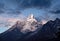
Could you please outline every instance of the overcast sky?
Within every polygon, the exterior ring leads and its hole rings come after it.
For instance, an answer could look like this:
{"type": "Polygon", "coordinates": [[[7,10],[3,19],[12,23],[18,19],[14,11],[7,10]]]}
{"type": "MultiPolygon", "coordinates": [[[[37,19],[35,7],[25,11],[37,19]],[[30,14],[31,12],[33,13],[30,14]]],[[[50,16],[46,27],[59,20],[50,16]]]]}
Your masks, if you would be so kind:
{"type": "Polygon", "coordinates": [[[60,0],[0,0],[0,33],[4,31],[9,28],[9,25],[13,24],[18,20],[22,18],[24,18],[30,14],[32,13],[35,17],[40,17],[42,19],[46,18],[44,19],[48,20],[52,20],[50,19],[54,20],[56,18],[60,18],[59,15],[60,17],[60,0]],[[8,28],[5,28],[6,27],[8,28]]]}

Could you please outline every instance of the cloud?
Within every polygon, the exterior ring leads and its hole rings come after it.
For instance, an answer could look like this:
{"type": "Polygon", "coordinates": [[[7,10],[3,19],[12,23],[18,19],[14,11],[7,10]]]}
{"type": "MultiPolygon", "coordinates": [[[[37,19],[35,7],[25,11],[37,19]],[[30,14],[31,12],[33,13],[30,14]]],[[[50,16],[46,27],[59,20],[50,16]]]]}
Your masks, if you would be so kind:
{"type": "Polygon", "coordinates": [[[0,4],[0,9],[3,9],[5,11],[0,10],[1,12],[1,13],[8,10],[11,12],[8,12],[9,14],[12,13],[16,14],[17,12],[17,14],[20,13],[20,10],[28,8],[33,8],[31,7],[36,8],[45,8],[50,6],[51,4],[51,0],[0,0],[1,1],[0,4]]]}
{"type": "Polygon", "coordinates": [[[14,4],[11,4],[15,6],[16,5],[17,9],[19,7],[20,9],[23,8],[21,9],[26,8],[36,7],[39,8],[37,7],[41,8],[40,7],[42,8],[49,7],[51,5],[51,1],[53,0],[6,0],[7,2],[12,3],[14,4]]]}
{"type": "Polygon", "coordinates": [[[51,11],[51,13],[58,14],[60,14],[60,10],[54,10],[56,11],[51,11]]]}
{"type": "Polygon", "coordinates": [[[60,0],[53,0],[52,3],[52,4],[50,8],[50,12],[53,14],[60,14],[60,0]]]}
{"type": "Polygon", "coordinates": [[[19,5],[19,7],[27,9],[25,8],[32,8],[30,7],[37,8],[45,8],[50,6],[51,4],[51,0],[19,0],[21,1],[17,0],[17,1],[19,5]]]}
{"type": "Polygon", "coordinates": [[[20,10],[16,9],[18,7],[14,4],[13,0],[12,2],[8,0],[0,0],[0,14],[6,14],[4,13],[11,14],[21,14],[20,10]]]}
{"type": "Polygon", "coordinates": [[[0,14],[3,13],[4,13],[4,4],[2,3],[0,3],[0,14]]]}
{"type": "Polygon", "coordinates": [[[10,9],[12,10],[7,11],[7,14],[10,14],[15,15],[13,14],[17,15],[21,14],[20,10],[16,10],[10,9]]]}
{"type": "Polygon", "coordinates": [[[21,15],[17,15],[17,17],[13,16],[11,16],[7,14],[8,15],[7,17],[5,13],[4,15],[0,15],[0,27],[10,27],[14,25],[17,21],[21,21],[26,18],[24,16],[20,14],[21,15]],[[8,18],[8,16],[9,16],[9,17],[8,18]]]}

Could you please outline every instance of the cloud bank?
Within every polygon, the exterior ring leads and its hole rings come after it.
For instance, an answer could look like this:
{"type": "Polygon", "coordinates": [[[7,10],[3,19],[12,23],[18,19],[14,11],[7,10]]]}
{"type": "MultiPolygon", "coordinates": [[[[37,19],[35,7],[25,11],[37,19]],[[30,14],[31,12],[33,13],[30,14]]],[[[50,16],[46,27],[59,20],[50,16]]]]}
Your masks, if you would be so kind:
{"type": "Polygon", "coordinates": [[[51,4],[51,0],[0,0],[0,13],[4,13],[4,12],[8,11],[8,14],[12,14],[10,13],[15,14],[20,14],[20,10],[23,10],[29,8],[46,8],[50,6],[51,4]]]}

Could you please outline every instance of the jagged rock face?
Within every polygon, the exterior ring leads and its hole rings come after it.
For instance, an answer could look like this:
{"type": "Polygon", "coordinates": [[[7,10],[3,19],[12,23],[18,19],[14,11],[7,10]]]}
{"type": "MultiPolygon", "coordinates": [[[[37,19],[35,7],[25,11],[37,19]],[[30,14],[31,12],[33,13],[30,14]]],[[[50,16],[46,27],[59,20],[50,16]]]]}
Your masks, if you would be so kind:
{"type": "Polygon", "coordinates": [[[42,26],[42,24],[38,24],[37,20],[34,18],[33,14],[29,15],[31,16],[27,16],[29,17],[25,20],[21,22],[19,21],[17,21],[15,25],[12,26],[12,28],[15,27],[19,28],[22,33],[32,32],[38,29],[38,25],[42,26]]]}
{"type": "Polygon", "coordinates": [[[37,24],[37,20],[35,19],[33,15],[29,15],[31,16],[28,16],[27,20],[25,21],[25,25],[23,27],[22,32],[26,31],[30,32],[28,31],[34,31],[38,28],[36,28],[37,24]]]}

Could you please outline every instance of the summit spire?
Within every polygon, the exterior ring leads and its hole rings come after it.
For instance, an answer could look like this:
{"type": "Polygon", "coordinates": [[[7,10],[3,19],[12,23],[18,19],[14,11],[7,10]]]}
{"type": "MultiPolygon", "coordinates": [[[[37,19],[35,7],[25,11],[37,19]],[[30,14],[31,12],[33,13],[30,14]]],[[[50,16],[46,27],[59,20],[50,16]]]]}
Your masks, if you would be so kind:
{"type": "Polygon", "coordinates": [[[30,14],[27,19],[27,21],[29,21],[33,22],[33,21],[37,22],[37,20],[35,19],[33,14],[30,14]]]}

